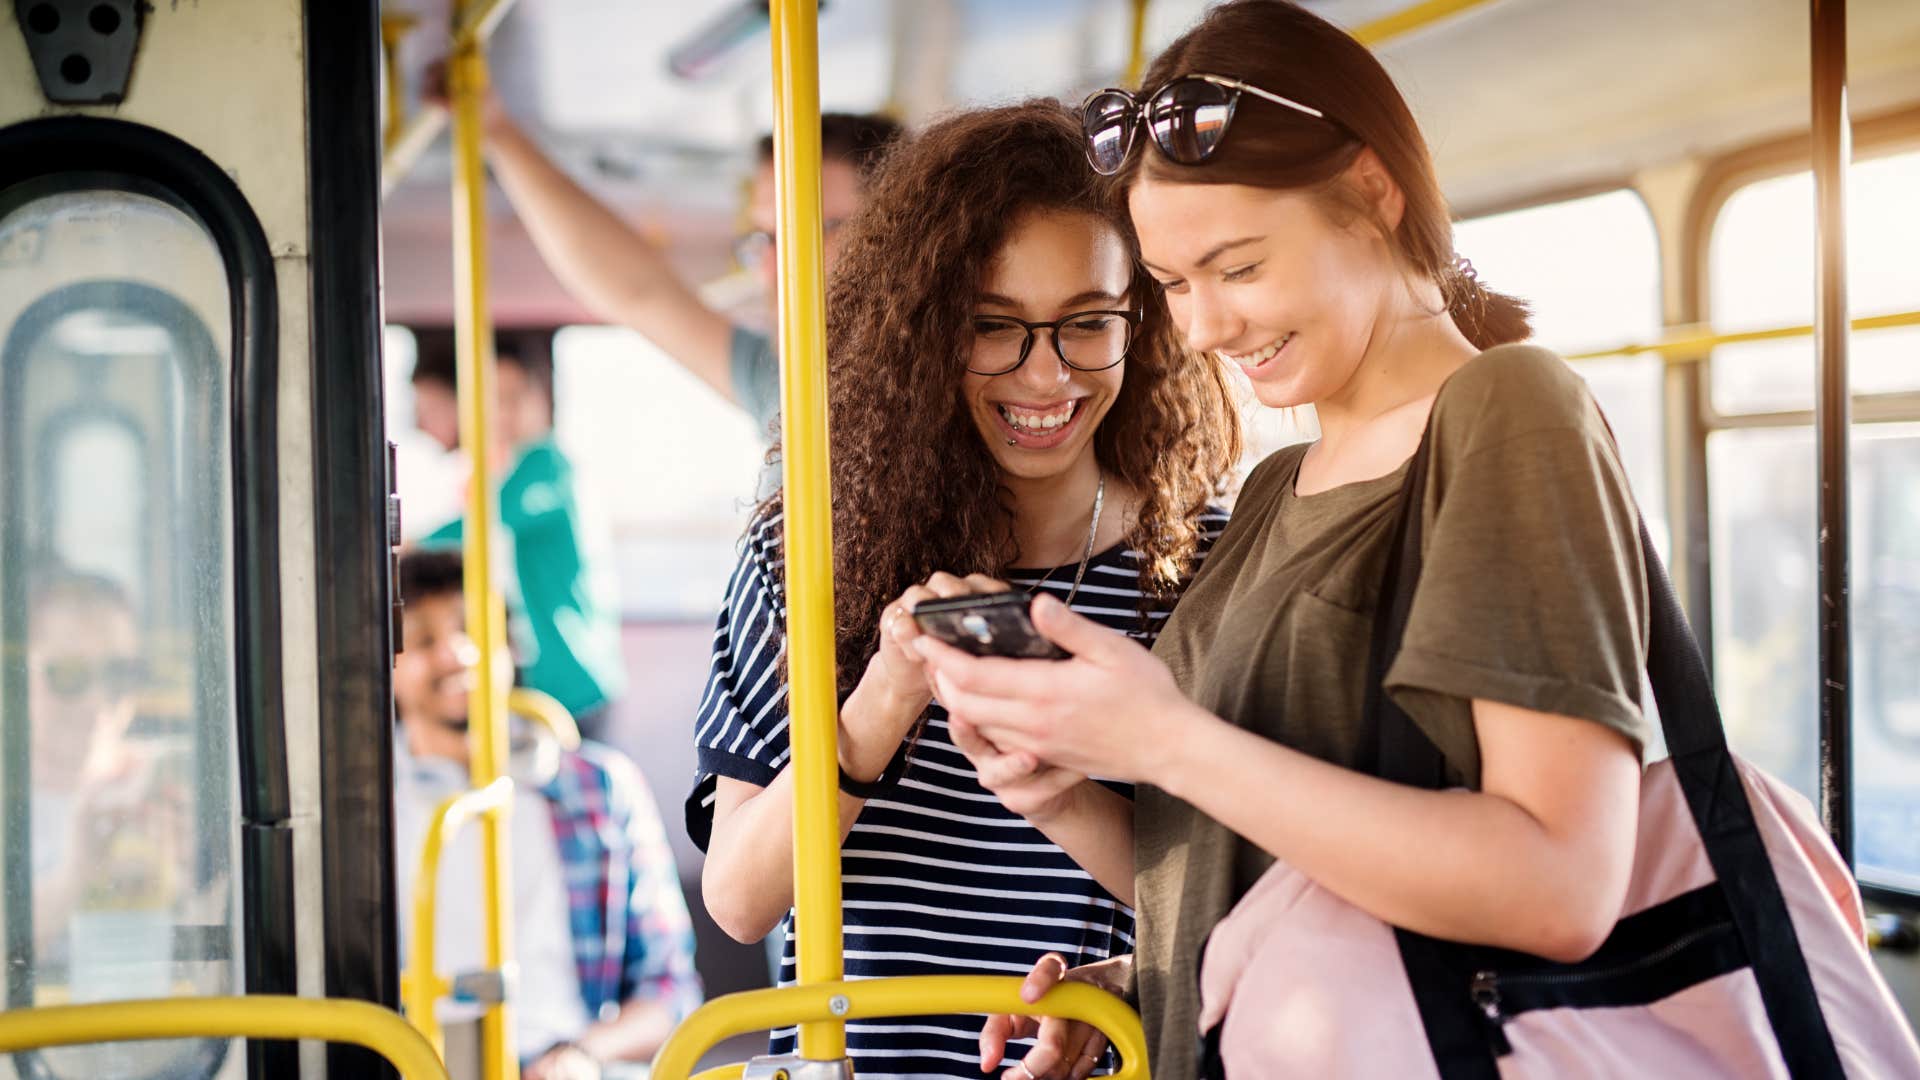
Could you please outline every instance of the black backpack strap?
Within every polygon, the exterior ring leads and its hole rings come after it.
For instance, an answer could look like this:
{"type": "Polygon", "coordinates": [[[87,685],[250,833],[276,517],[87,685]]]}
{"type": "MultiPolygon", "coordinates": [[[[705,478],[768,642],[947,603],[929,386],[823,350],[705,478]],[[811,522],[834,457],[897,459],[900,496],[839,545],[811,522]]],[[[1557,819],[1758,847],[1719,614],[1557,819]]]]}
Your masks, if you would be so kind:
{"type": "MultiPolygon", "coordinates": [[[[1438,748],[1385,692],[1384,681],[1404,635],[1422,564],[1422,503],[1430,460],[1429,437],[1425,435],[1407,467],[1381,592],[1377,600],[1364,701],[1363,738],[1371,737],[1376,748],[1373,775],[1423,789],[1440,789],[1446,785],[1446,760],[1438,748]]],[[[1469,948],[1395,927],[1395,937],[1436,1066],[1445,1080],[1499,1080],[1492,1036],[1499,1031],[1477,1008],[1467,990],[1473,969],[1469,948]]]]}
{"type": "Polygon", "coordinates": [[[1642,519],[1640,537],[1648,582],[1650,631],[1647,670],[1675,771],[1756,978],[1760,995],[1789,1074],[1797,1080],[1845,1076],[1785,900],[1730,751],[1702,654],[1642,519]]]}
{"type": "MultiPolygon", "coordinates": [[[[1648,584],[1649,633],[1647,669],[1674,768],[1753,969],[1782,1056],[1794,1080],[1845,1076],[1786,905],[1729,748],[1705,663],[1642,518],[1638,531],[1648,584]]],[[[1404,635],[1421,571],[1422,509],[1430,463],[1430,428],[1410,461],[1397,512],[1394,537],[1375,617],[1364,701],[1363,736],[1375,740],[1375,776],[1426,789],[1445,787],[1445,761],[1440,751],[1384,691],[1384,682],[1404,635]]],[[[1444,1080],[1492,1080],[1498,1075],[1493,1049],[1503,1041],[1473,1004],[1469,991],[1475,950],[1396,928],[1396,937],[1436,1063],[1444,1080]]]]}

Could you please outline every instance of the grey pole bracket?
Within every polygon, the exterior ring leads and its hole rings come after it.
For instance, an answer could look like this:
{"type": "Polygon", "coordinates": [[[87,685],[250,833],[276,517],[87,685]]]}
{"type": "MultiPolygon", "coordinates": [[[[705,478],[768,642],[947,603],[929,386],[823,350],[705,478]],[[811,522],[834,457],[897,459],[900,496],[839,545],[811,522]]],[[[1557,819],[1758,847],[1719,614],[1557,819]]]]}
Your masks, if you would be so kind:
{"type": "Polygon", "coordinates": [[[14,0],[15,14],[46,99],[55,104],[116,104],[124,98],[148,5],[144,0],[14,0]]]}

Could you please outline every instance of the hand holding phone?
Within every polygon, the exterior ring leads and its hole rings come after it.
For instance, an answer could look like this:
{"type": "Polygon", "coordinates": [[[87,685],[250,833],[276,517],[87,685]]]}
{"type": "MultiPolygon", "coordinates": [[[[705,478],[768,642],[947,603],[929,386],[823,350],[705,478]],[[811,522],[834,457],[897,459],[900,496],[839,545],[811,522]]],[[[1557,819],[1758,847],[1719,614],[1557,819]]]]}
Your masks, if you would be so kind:
{"type": "Polygon", "coordinates": [[[971,655],[1029,659],[1064,660],[1071,655],[1040,634],[1032,622],[1029,611],[1031,597],[1017,592],[1000,592],[938,599],[917,604],[912,611],[913,618],[922,632],[971,655]]]}

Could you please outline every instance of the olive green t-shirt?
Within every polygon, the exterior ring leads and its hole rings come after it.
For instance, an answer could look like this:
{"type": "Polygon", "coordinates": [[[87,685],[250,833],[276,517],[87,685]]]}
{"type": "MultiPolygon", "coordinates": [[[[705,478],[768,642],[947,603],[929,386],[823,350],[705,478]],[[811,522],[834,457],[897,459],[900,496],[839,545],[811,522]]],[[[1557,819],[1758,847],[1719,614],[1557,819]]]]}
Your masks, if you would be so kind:
{"type": "MultiPolygon", "coordinates": [[[[1481,769],[1470,701],[1480,698],[1601,722],[1644,747],[1646,726],[1639,702],[1647,628],[1646,583],[1635,508],[1615,446],[1583,382],[1551,351],[1503,345],[1469,361],[1444,384],[1433,405],[1429,478],[1423,502],[1423,566],[1401,650],[1387,675],[1388,692],[1444,753],[1453,782],[1477,788],[1481,769]]],[[[1248,478],[1229,524],[1155,646],[1190,699],[1232,723],[1329,762],[1354,767],[1370,758],[1361,723],[1372,624],[1405,471],[1301,497],[1294,486],[1305,445],[1272,454],[1248,478]]],[[[1198,961],[1206,935],[1274,860],[1188,804],[1143,784],[1137,795],[1138,989],[1156,1080],[1188,1080],[1196,1071],[1198,961]]]]}

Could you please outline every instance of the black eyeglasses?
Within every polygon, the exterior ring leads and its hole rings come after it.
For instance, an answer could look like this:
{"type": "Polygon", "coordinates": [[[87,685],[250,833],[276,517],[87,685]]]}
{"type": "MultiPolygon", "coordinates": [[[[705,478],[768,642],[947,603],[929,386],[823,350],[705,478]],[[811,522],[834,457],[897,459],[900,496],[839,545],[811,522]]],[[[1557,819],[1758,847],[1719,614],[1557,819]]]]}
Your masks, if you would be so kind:
{"type": "Polygon", "coordinates": [[[1119,363],[1127,353],[1133,333],[1143,316],[1140,311],[1094,310],[1073,313],[1049,322],[1030,322],[1010,316],[978,315],[974,317],[974,340],[967,370],[978,375],[1004,375],[1020,367],[1029,357],[1037,330],[1050,329],[1054,350],[1065,365],[1076,370],[1090,372],[1107,369],[1119,363]]]}
{"type": "MultiPolygon", "coordinates": [[[[746,271],[757,271],[764,261],[773,257],[777,242],[775,233],[765,230],[754,230],[738,237],[734,242],[734,255],[739,266],[746,271]]],[[[822,229],[823,237],[831,235],[846,223],[846,219],[824,219],[822,229]]]]}
{"type": "Polygon", "coordinates": [[[1121,169],[1133,148],[1137,129],[1144,121],[1156,146],[1170,159],[1182,165],[1198,165],[1211,158],[1223,140],[1243,92],[1321,120],[1328,119],[1322,111],[1233,78],[1210,74],[1192,74],[1173,79],[1142,101],[1122,89],[1105,89],[1087,97],[1080,110],[1089,161],[1100,175],[1113,175],[1121,169]]]}

